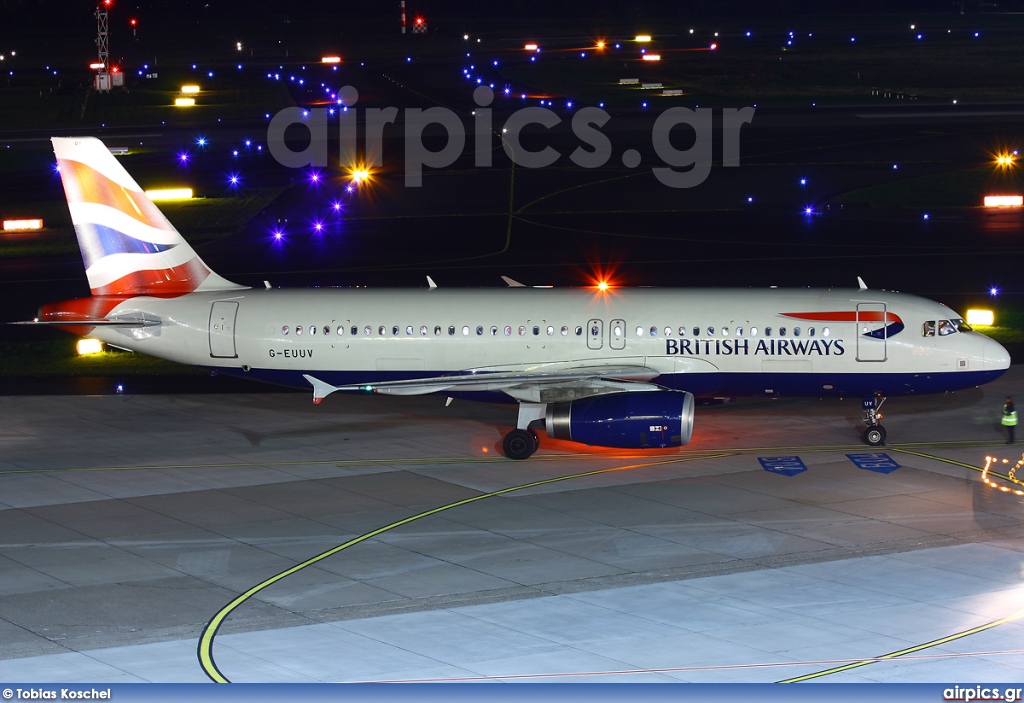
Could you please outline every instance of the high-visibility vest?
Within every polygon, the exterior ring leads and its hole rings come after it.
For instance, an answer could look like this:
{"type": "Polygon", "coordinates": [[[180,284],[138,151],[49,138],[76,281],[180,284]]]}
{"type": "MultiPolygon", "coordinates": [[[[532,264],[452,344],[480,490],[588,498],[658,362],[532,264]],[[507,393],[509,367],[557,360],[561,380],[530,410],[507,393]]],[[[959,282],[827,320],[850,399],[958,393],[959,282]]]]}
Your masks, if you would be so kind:
{"type": "Polygon", "coordinates": [[[1003,416],[1001,421],[1003,426],[1017,426],[1017,413],[1015,410],[1009,411],[1007,409],[1008,406],[1004,406],[1003,416]]]}

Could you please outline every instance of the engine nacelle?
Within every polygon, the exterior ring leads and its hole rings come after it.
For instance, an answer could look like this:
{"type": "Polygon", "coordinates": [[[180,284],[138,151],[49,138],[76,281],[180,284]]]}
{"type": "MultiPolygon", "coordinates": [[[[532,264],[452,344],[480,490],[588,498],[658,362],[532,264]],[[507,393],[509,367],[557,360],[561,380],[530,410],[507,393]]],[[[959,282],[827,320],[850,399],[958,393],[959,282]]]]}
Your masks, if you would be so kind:
{"type": "Polygon", "coordinates": [[[636,391],[594,396],[567,402],[549,404],[547,409],[546,430],[550,437],[606,447],[631,448],[673,447],[686,444],[691,440],[694,417],[694,397],[690,392],[667,391],[636,391]]]}

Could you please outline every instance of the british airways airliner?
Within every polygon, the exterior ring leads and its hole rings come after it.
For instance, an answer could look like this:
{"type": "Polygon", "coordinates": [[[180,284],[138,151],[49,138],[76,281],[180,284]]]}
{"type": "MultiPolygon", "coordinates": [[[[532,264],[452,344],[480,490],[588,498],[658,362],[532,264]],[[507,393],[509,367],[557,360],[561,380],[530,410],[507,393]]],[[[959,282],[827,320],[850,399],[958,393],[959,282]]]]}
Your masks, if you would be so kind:
{"type": "Polygon", "coordinates": [[[878,408],[886,396],[945,392],[977,386],[999,377],[1011,363],[1004,347],[972,329],[949,307],[917,296],[866,289],[701,289],[533,288],[516,285],[501,289],[443,289],[433,286],[410,289],[255,289],[232,283],[210,270],[101,142],[93,138],[53,138],[54,149],[93,296],[43,306],[35,322],[99,338],[112,346],[272,383],[311,388],[315,404],[336,391],[410,395],[434,393],[518,402],[518,423],[503,440],[504,454],[513,459],[528,459],[540,445],[532,424],[543,426],[548,436],[598,446],[628,448],[673,447],[689,443],[693,431],[695,396],[863,396],[867,444],[881,445],[887,437],[878,408]]]}

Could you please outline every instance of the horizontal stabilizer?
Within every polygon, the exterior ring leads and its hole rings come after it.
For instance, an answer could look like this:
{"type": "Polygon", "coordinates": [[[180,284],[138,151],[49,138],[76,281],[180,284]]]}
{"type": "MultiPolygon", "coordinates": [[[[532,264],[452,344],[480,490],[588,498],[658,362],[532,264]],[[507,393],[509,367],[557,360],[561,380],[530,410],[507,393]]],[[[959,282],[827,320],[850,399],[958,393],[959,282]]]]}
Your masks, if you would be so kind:
{"type": "Polygon", "coordinates": [[[129,328],[139,328],[157,326],[163,324],[158,320],[136,319],[114,319],[105,318],[99,319],[52,320],[42,321],[38,320],[11,322],[7,324],[16,325],[35,325],[69,327],[98,327],[107,326],[129,328]]]}

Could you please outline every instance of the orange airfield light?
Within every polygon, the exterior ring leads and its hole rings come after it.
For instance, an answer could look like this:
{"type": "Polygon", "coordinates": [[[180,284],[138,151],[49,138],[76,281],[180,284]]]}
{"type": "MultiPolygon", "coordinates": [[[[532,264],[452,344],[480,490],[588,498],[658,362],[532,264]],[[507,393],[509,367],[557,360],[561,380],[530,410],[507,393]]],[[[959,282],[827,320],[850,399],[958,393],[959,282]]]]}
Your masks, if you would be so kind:
{"type": "Polygon", "coordinates": [[[642,58],[645,61],[653,62],[662,60],[660,54],[644,54],[642,58]]]}
{"type": "Polygon", "coordinates": [[[525,50],[530,51],[537,51],[539,46],[535,43],[527,43],[524,47],[525,50]]]}

